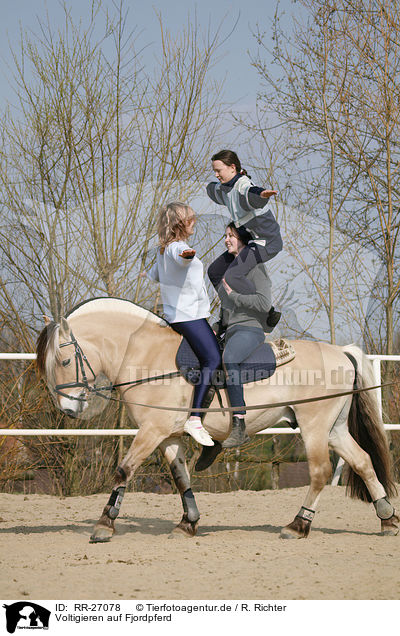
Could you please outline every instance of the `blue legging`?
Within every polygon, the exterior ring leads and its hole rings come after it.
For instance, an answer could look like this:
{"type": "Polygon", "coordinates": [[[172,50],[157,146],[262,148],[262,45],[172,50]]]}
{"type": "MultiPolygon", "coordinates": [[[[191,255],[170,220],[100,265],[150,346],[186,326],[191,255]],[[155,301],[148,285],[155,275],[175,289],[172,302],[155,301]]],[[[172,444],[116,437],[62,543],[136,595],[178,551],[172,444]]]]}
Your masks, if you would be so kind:
{"type": "Polygon", "coordinates": [[[221,353],[215,335],[206,319],[205,318],[190,321],[170,323],[172,328],[186,339],[198,358],[201,366],[200,381],[195,387],[191,415],[200,417],[205,414],[195,410],[202,407],[204,399],[211,384],[214,373],[221,365],[221,353]]]}

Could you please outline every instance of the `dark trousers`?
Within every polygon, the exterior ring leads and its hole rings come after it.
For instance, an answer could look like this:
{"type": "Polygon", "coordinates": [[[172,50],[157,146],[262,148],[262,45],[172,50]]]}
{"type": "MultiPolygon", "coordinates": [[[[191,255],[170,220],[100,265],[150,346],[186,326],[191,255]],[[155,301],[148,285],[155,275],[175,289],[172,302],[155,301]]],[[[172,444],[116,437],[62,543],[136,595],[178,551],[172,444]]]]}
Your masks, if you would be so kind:
{"type": "Polygon", "coordinates": [[[236,258],[227,251],[217,258],[208,268],[208,275],[212,284],[217,291],[221,282],[224,277],[229,286],[238,293],[245,294],[250,294],[255,293],[255,287],[253,283],[246,278],[248,273],[258,264],[268,261],[271,257],[265,248],[254,243],[251,243],[243,248],[236,258]]]}
{"type": "Polygon", "coordinates": [[[199,360],[201,366],[200,379],[199,383],[195,387],[191,415],[202,417],[203,413],[195,410],[202,407],[204,399],[212,382],[214,374],[221,366],[221,353],[215,335],[206,319],[205,318],[190,321],[170,323],[172,328],[186,339],[199,360]]]}
{"type": "MultiPolygon", "coordinates": [[[[245,327],[235,326],[227,330],[226,335],[226,342],[223,354],[223,362],[226,373],[227,390],[231,407],[245,407],[243,386],[241,374],[243,370],[242,364],[244,360],[264,342],[265,335],[262,329],[257,327],[245,327]]],[[[232,414],[245,414],[245,409],[239,409],[232,414]]]]}

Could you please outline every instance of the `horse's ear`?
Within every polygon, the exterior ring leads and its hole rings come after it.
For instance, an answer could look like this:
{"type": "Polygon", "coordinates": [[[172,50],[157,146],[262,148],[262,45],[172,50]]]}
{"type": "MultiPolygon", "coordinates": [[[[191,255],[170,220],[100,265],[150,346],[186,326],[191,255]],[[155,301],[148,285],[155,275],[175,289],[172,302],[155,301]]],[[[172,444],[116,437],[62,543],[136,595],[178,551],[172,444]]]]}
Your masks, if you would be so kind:
{"type": "Polygon", "coordinates": [[[63,317],[62,317],[60,321],[60,331],[59,333],[61,338],[67,339],[69,338],[70,330],[67,320],[63,317]]]}
{"type": "Polygon", "coordinates": [[[44,315],[43,314],[43,319],[45,323],[46,326],[48,326],[52,321],[48,316],[44,315]]]}

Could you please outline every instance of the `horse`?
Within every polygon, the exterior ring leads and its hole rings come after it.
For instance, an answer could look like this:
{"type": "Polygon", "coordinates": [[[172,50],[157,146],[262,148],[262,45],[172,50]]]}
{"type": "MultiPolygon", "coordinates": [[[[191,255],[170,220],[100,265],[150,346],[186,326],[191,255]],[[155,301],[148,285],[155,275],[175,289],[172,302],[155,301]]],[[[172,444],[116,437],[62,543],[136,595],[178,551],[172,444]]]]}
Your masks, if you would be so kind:
{"type": "MultiPolygon", "coordinates": [[[[175,357],[181,338],[161,317],[129,301],[116,298],[94,298],[79,304],[57,323],[49,318],[37,341],[37,365],[56,401],[58,408],[71,417],[83,416],[89,404],[91,393],[96,392],[96,379],[103,374],[109,379],[139,429],[126,455],[116,470],[112,491],[89,540],[93,543],[110,541],[127,484],[143,461],[158,447],[164,455],[182,500],[183,516],[176,529],[191,537],[196,536],[200,515],[192,490],[182,442],[184,426],[190,407],[193,387],[176,372],[175,357]]],[[[399,530],[399,518],[389,499],[397,493],[392,475],[389,447],[379,410],[375,391],[365,390],[373,385],[372,364],[356,345],[338,346],[322,342],[295,340],[292,344],[297,355],[291,361],[277,368],[272,377],[244,385],[247,406],[246,429],[250,436],[268,427],[284,423],[299,427],[304,442],[309,468],[310,485],[299,511],[291,522],[282,528],[280,536],[285,539],[304,538],[309,535],[318,500],[331,472],[329,449],[335,451],[348,465],[346,494],[366,502],[373,502],[383,535],[396,535],[399,530]]],[[[215,395],[203,423],[217,447],[228,436],[231,428],[228,399],[222,389],[220,409],[215,395]]]]}

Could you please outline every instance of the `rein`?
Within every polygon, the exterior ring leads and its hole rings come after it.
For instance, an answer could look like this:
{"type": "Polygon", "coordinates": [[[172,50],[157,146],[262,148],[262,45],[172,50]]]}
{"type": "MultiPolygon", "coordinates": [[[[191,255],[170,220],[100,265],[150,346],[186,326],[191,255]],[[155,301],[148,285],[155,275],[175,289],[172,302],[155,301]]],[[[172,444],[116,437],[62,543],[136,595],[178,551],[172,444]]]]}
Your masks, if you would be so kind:
{"type": "MultiPolygon", "coordinates": [[[[54,391],[59,395],[66,398],[84,402],[88,399],[86,397],[72,396],[62,392],[63,389],[72,388],[83,388],[87,393],[91,393],[110,401],[121,402],[121,398],[114,398],[110,395],[104,395],[102,391],[109,391],[126,386],[133,387],[154,381],[178,377],[182,374],[178,371],[171,372],[164,374],[116,384],[111,384],[105,387],[96,388],[96,385],[90,386],[85,372],[84,363],[86,363],[95,381],[96,377],[90,364],[72,332],[70,332],[71,341],[61,344],[60,347],[73,345],[75,349],[76,377],[76,381],[57,385],[54,387],[54,391]],[[79,368],[81,371],[83,381],[79,381],[79,368]]],[[[283,402],[270,403],[241,407],[223,407],[220,399],[221,407],[207,408],[197,408],[196,410],[200,412],[231,412],[241,410],[254,410],[283,407],[320,401],[346,396],[353,395],[367,391],[378,389],[399,384],[398,381],[326,395],[283,402]]],[[[191,408],[179,407],[161,406],[146,404],[124,400],[124,404],[129,404],[140,407],[173,412],[188,412],[191,408]]]]}
{"type": "MultiPolygon", "coordinates": [[[[237,412],[241,410],[256,410],[270,408],[289,406],[326,400],[346,396],[352,395],[397,384],[400,382],[392,382],[374,386],[351,390],[327,395],[275,403],[269,403],[239,407],[196,408],[196,411],[203,412],[237,412]]],[[[160,410],[179,412],[186,412],[190,411],[190,408],[180,407],[173,407],[152,405],[133,402],[124,401],[124,403],[146,408],[150,408],[160,410]]],[[[107,396],[101,396],[105,398],[118,402],[122,400],[115,398],[107,398],[107,396]]]]}
{"type": "MultiPolygon", "coordinates": [[[[102,394],[102,391],[110,391],[125,386],[132,387],[158,380],[176,377],[181,375],[179,371],[174,372],[170,372],[159,376],[154,376],[133,381],[115,384],[111,384],[108,386],[98,388],[97,389],[95,383],[92,388],[88,383],[78,381],[64,384],[56,385],[54,391],[59,395],[78,401],[86,401],[86,397],[72,396],[64,393],[59,389],[72,388],[77,388],[81,387],[89,392],[100,396],[111,401],[122,401],[122,400],[108,396],[102,394]]],[[[136,404],[133,402],[128,402],[124,401],[124,403],[136,404]]]]}

